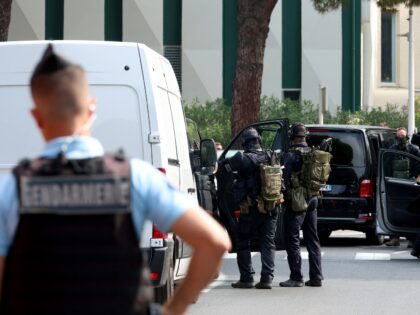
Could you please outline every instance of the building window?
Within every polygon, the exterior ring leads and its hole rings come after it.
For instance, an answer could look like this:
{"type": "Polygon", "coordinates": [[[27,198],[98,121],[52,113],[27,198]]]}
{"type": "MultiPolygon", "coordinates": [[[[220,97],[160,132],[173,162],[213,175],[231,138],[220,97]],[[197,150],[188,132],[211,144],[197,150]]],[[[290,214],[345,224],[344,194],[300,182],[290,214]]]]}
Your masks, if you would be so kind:
{"type": "Polygon", "coordinates": [[[391,83],[396,81],[396,72],[395,68],[396,66],[396,16],[395,12],[386,11],[382,11],[381,18],[381,81],[384,82],[391,83]]]}
{"type": "Polygon", "coordinates": [[[293,101],[300,101],[300,90],[283,90],[283,99],[289,99],[293,101]]]}

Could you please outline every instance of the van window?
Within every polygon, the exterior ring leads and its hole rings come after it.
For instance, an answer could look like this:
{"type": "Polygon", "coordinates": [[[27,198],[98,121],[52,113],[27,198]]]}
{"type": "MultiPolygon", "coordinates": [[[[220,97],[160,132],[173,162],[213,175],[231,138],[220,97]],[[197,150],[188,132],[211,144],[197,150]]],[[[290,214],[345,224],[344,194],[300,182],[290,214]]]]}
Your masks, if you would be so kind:
{"type": "Polygon", "coordinates": [[[365,151],[361,132],[347,132],[349,131],[342,132],[327,130],[318,130],[312,133],[309,129],[310,133],[307,141],[309,146],[318,146],[322,140],[330,137],[333,138],[332,145],[332,160],[329,164],[343,166],[365,166],[365,151]]]}

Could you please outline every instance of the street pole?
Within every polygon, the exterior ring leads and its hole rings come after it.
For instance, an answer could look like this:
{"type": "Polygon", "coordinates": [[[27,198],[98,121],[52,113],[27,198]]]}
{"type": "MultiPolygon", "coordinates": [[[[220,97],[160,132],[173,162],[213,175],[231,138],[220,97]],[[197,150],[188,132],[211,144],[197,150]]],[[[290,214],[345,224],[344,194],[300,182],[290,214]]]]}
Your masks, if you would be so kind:
{"type": "Polygon", "coordinates": [[[325,124],[324,123],[324,113],[327,112],[328,108],[328,104],[327,87],[320,84],[319,86],[320,98],[318,112],[318,123],[321,125],[325,124]]]}
{"type": "Polygon", "coordinates": [[[409,137],[414,133],[415,127],[415,117],[414,94],[414,47],[413,42],[414,38],[413,29],[413,11],[412,6],[410,6],[409,13],[409,31],[408,35],[409,49],[409,75],[408,90],[409,94],[408,115],[408,129],[407,129],[409,137]]]}

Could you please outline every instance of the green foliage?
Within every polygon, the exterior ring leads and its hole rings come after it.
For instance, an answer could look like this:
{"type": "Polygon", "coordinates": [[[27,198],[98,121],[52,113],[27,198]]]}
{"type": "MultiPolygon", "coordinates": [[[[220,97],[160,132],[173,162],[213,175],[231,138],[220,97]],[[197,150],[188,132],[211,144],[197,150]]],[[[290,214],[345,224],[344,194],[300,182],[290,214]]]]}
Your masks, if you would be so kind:
{"type": "Polygon", "coordinates": [[[261,100],[260,115],[260,120],[264,120],[278,118],[288,118],[290,123],[300,122],[309,123],[316,123],[318,120],[318,109],[313,103],[309,101],[305,101],[299,102],[286,99],[282,101],[277,98],[273,96],[269,97],[263,96],[261,100]]]}
{"type": "MultiPolygon", "coordinates": [[[[315,9],[320,13],[324,13],[338,9],[341,5],[347,1],[362,1],[360,0],[312,0],[315,9]]],[[[377,0],[377,5],[384,9],[390,10],[395,9],[396,6],[403,4],[408,7],[413,6],[420,6],[420,0],[377,0]]]]}
{"type": "MultiPolygon", "coordinates": [[[[220,98],[212,102],[201,103],[197,100],[190,103],[184,103],[184,108],[186,116],[196,122],[203,138],[212,138],[225,146],[231,141],[231,132],[230,128],[231,120],[231,107],[225,104],[220,98]]],[[[324,115],[324,123],[329,124],[342,124],[365,125],[386,126],[394,128],[401,127],[407,127],[407,106],[400,106],[388,104],[385,108],[374,108],[369,111],[365,110],[354,112],[338,110],[335,116],[328,113],[324,115]]],[[[287,99],[282,101],[273,96],[269,97],[265,96],[261,98],[260,117],[261,120],[280,118],[288,118],[290,124],[297,122],[308,124],[318,123],[318,107],[309,101],[298,102],[287,99]]],[[[416,126],[420,126],[420,98],[416,98],[415,112],[416,126]]]]}
{"type": "Polygon", "coordinates": [[[335,10],[339,8],[343,1],[347,1],[345,0],[312,0],[314,7],[317,11],[321,13],[325,13],[330,11],[335,10]]]}
{"type": "Polygon", "coordinates": [[[186,116],[196,122],[202,138],[212,138],[216,141],[221,142],[223,146],[227,145],[230,141],[231,137],[231,107],[225,103],[222,99],[216,99],[216,101],[201,103],[197,100],[194,100],[190,103],[183,102],[185,114],[186,116]]]}
{"type": "Polygon", "coordinates": [[[407,6],[407,7],[414,6],[419,6],[420,4],[420,0],[377,0],[377,5],[382,8],[385,9],[393,9],[397,6],[401,4],[403,4],[407,6]]]}

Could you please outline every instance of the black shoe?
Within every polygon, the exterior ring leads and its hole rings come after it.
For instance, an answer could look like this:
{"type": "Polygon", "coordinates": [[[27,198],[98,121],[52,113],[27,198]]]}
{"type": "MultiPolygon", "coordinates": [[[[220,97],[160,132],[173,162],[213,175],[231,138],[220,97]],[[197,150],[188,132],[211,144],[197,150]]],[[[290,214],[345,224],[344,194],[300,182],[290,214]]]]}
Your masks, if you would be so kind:
{"type": "Polygon", "coordinates": [[[231,285],[233,288],[246,289],[250,289],[254,287],[253,282],[246,282],[238,281],[236,282],[231,284],[231,285]]]}
{"type": "Polygon", "coordinates": [[[272,289],[272,284],[267,282],[260,282],[262,281],[258,282],[255,286],[256,289],[272,289]]]}
{"type": "Polygon", "coordinates": [[[303,281],[296,281],[292,279],[288,279],[287,281],[282,282],[281,281],[279,285],[282,287],[303,287],[304,284],[303,281]]]}
{"type": "Polygon", "coordinates": [[[385,242],[385,245],[388,246],[400,246],[400,242],[399,238],[391,238],[389,241],[385,242]]]}
{"type": "Polygon", "coordinates": [[[415,257],[420,259],[420,252],[419,252],[414,249],[410,252],[411,255],[415,257]]]}
{"type": "Polygon", "coordinates": [[[316,287],[321,287],[322,285],[322,280],[309,280],[305,282],[305,286],[316,287]]]}

